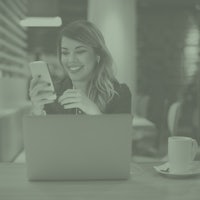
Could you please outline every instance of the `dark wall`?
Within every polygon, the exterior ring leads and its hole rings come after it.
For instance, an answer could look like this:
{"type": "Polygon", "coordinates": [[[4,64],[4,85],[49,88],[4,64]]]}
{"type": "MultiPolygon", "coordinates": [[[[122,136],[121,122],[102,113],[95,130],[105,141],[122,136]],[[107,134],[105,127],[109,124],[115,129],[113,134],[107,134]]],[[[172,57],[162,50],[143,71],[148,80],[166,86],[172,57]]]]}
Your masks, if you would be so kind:
{"type": "Polygon", "coordinates": [[[191,15],[193,15],[193,5],[189,5],[159,4],[148,4],[138,4],[138,25],[137,29],[138,53],[138,93],[151,96],[148,108],[148,118],[154,122],[159,128],[166,120],[167,109],[170,103],[176,101],[182,91],[184,83],[184,75],[183,56],[185,44],[185,40],[188,29],[188,20],[191,15]]]}

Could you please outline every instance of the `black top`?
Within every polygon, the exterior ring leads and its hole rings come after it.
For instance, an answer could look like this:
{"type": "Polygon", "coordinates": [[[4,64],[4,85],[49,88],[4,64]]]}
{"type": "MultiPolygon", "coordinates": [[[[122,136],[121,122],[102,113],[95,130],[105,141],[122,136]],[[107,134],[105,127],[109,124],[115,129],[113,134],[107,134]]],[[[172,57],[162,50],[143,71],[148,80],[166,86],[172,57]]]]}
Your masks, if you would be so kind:
{"type": "MultiPolygon", "coordinates": [[[[127,85],[125,84],[121,84],[117,82],[114,83],[114,87],[115,91],[119,94],[115,94],[112,99],[106,106],[104,113],[106,114],[123,113],[131,113],[131,93],[127,85]]],[[[80,114],[84,112],[79,109],[74,109],[76,108],[68,109],[64,109],[63,106],[60,105],[57,100],[52,103],[48,104],[45,105],[44,110],[45,110],[47,114],[80,114]]],[[[65,91],[68,89],[72,89],[73,87],[71,80],[67,78],[64,79],[56,82],[54,84],[55,91],[58,99],[63,93],[65,91]]]]}

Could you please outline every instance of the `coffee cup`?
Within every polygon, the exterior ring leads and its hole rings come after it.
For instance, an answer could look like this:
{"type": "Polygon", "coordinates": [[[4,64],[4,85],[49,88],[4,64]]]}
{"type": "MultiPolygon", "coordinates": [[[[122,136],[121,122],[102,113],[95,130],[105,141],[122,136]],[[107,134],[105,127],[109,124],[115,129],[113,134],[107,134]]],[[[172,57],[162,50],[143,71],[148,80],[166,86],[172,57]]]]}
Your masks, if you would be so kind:
{"type": "Polygon", "coordinates": [[[195,158],[198,149],[198,145],[196,140],[189,137],[177,136],[172,136],[168,138],[168,150],[169,168],[171,173],[182,173],[187,172],[190,168],[192,163],[195,158]]]}

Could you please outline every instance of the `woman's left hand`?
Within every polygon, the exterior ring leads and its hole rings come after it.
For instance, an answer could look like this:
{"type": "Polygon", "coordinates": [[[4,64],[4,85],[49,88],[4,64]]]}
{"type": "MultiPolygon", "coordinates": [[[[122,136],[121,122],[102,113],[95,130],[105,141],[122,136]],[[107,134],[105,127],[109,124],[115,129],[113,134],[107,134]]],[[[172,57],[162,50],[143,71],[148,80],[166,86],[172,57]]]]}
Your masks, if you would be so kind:
{"type": "Polygon", "coordinates": [[[84,113],[91,115],[94,115],[101,114],[101,112],[96,104],[87,97],[81,90],[75,89],[69,89],[65,91],[62,96],[59,97],[58,101],[64,108],[65,109],[77,108],[81,109],[84,113]]]}

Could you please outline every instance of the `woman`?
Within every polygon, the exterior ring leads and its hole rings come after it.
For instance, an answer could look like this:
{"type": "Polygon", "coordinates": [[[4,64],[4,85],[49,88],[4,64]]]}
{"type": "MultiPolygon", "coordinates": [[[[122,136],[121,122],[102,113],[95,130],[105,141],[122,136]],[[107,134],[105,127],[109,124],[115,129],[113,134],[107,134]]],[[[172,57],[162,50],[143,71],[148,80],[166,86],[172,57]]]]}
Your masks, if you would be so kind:
{"type": "Polygon", "coordinates": [[[33,106],[33,114],[37,115],[46,114],[78,114],[83,113],[93,115],[104,113],[131,113],[131,94],[129,88],[124,84],[119,83],[114,76],[113,69],[112,70],[113,61],[109,51],[108,50],[101,32],[97,29],[95,25],[90,22],[83,20],[79,20],[69,24],[61,31],[58,42],[58,54],[60,63],[66,73],[63,79],[58,81],[53,80],[57,99],[55,100],[48,100],[48,97],[54,93],[48,89],[49,85],[38,77],[32,79],[30,86],[30,96],[33,106]]]}

